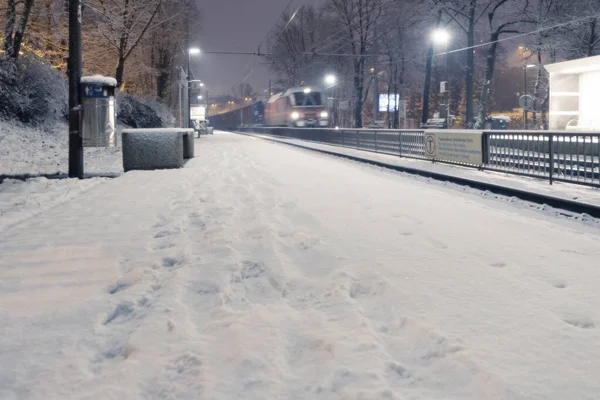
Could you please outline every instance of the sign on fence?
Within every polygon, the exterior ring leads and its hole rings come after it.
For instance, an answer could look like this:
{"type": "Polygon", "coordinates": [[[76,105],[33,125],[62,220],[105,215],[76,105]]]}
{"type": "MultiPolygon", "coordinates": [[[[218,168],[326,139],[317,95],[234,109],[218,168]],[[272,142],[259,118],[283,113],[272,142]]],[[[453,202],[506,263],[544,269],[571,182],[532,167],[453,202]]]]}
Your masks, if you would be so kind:
{"type": "Polygon", "coordinates": [[[439,160],[463,163],[477,165],[483,165],[483,160],[482,133],[475,131],[459,131],[455,130],[445,131],[440,131],[426,130],[424,138],[425,152],[426,157],[439,160]]]}

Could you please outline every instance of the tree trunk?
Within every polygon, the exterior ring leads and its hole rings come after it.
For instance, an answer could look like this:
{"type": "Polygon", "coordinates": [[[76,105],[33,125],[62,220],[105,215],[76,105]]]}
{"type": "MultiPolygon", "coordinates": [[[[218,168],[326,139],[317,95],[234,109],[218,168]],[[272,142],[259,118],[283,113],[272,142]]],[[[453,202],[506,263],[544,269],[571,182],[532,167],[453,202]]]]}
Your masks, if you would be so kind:
{"type": "Polygon", "coordinates": [[[537,111],[539,91],[540,86],[541,82],[541,76],[542,72],[541,67],[541,50],[538,46],[537,53],[537,69],[536,80],[534,89],[532,106],[533,110],[532,121],[534,129],[537,129],[537,111]]]}
{"type": "Polygon", "coordinates": [[[5,25],[4,49],[8,57],[13,57],[13,34],[14,26],[16,18],[16,9],[15,0],[8,0],[7,12],[6,17],[7,17],[5,25]]]}
{"type": "Polygon", "coordinates": [[[354,62],[355,72],[354,80],[356,99],[354,115],[355,123],[355,128],[362,128],[362,115],[363,97],[364,84],[363,71],[362,64],[365,62],[362,59],[354,62]]]}
{"type": "Polygon", "coordinates": [[[490,36],[490,43],[486,58],[486,64],[484,76],[484,82],[481,95],[481,99],[479,119],[477,128],[483,129],[487,118],[491,88],[495,64],[495,60],[497,47],[497,41],[499,37],[499,32],[493,32],[490,36]]]}
{"type": "Polygon", "coordinates": [[[475,32],[475,11],[477,3],[477,0],[471,0],[469,15],[469,20],[467,36],[467,60],[466,83],[466,128],[473,128],[473,98],[474,92],[474,49],[473,51],[475,32]]]}
{"type": "Polygon", "coordinates": [[[122,88],[124,81],[124,74],[125,60],[123,56],[119,56],[117,67],[116,66],[115,78],[117,81],[117,86],[118,88],[122,88]]]}
{"type": "Polygon", "coordinates": [[[423,95],[423,104],[421,122],[426,123],[429,117],[429,103],[431,80],[431,76],[433,57],[433,44],[430,44],[427,55],[425,81],[423,95]]]}
{"type": "Polygon", "coordinates": [[[594,44],[596,41],[596,19],[594,19],[589,23],[590,29],[590,34],[588,40],[587,46],[586,57],[590,57],[593,55],[594,51],[594,44]]]}
{"type": "Polygon", "coordinates": [[[550,89],[548,86],[544,99],[541,104],[541,121],[543,128],[543,130],[548,130],[547,110],[549,101],[550,93],[550,89]]]}
{"type": "Polygon", "coordinates": [[[387,125],[388,129],[391,129],[393,124],[393,115],[391,119],[390,116],[390,101],[389,101],[393,85],[394,85],[394,79],[393,70],[394,66],[392,63],[392,59],[390,59],[390,66],[389,73],[390,79],[388,80],[387,91],[387,115],[386,113],[387,121],[387,125]]]}
{"type": "Polygon", "coordinates": [[[13,36],[12,53],[10,56],[14,58],[18,58],[28,20],[35,0],[25,0],[22,13],[21,18],[18,25],[16,30],[13,36]]]}

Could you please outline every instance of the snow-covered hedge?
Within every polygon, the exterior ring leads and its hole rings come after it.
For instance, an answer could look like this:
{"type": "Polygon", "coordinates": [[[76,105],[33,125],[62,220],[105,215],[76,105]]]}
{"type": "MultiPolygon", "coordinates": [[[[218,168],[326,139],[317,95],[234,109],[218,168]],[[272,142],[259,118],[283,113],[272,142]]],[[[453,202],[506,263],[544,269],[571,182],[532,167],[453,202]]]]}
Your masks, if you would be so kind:
{"type": "MultiPolygon", "coordinates": [[[[21,122],[38,124],[49,121],[61,120],[66,121],[68,114],[68,83],[64,74],[32,55],[25,55],[17,60],[0,57],[0,120],[16,120],[21,122]]],[[[117,100],[117,117],[120,123],[136,128],[168,127],[174,125],[175,118],[167,106],[155,100],[142,98],[125,93],[119,93],[117,100]]]]}
{"type": "Polygon", "coordinates": [[[26,123],[38,123],[51,119],[55,120],[67,118],[68,90],[67,82],[63,74],[34,57],[27,55],[18,60],[0,58],[0,118],[17,120],[26,123]]]}
{"type": "Polygon", "coordinates": [[[174,125],[175,119],[167,106],[153,99],[137,97],[127,93],[118,92],[117,97],[117,117],[119,121],[125,125],[135,128],[148,128],[169,127],[174,125]]]}

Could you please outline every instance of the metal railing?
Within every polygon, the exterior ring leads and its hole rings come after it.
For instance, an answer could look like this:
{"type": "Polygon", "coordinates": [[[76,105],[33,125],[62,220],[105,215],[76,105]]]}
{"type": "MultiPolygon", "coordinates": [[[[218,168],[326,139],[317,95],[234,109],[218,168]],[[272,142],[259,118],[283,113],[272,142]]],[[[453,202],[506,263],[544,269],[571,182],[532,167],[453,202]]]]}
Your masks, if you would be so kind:
{"type": "Polygon", "coordinates": [[[537,177],[548,178],[550,182],[561,181],[600,187],[600,133],[573,133],[542,131],[533,132],[519,131],[512,132],[486,131],[484,135],[484,165],[486,169],[537,177]]]}
{"type": "MultiPolygon", "coordinates": [[[[562,181],[596,187],[600,187],[600,133],[570,133],[554,131],[482,131],[482,144],[483,165],[478,168],[550,180],[551,185],[554,181],[562,181]]],[[[242,131],[266,134],[278,137],[303,140],[403,157],[426,160],[424,139],[426,130],[319,129],[250,127],[239,129],[242,131]]],[[[474,165],[462,164],[471,167],[474,165]]]]}

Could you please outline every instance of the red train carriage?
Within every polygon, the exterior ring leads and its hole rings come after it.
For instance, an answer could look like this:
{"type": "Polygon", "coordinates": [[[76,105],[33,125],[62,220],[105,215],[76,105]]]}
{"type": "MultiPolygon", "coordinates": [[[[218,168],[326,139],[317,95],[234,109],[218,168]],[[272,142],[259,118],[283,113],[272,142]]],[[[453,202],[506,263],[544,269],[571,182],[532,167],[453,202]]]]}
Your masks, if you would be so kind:
{"type": "Polygon", "coordinates": [[[296,87],[275,95],[270,98],[265,106],[264,124],[268,126],[314,127],[328,127],[328,116],[325,96],[320,91],[307,87],[296,87]]]}

